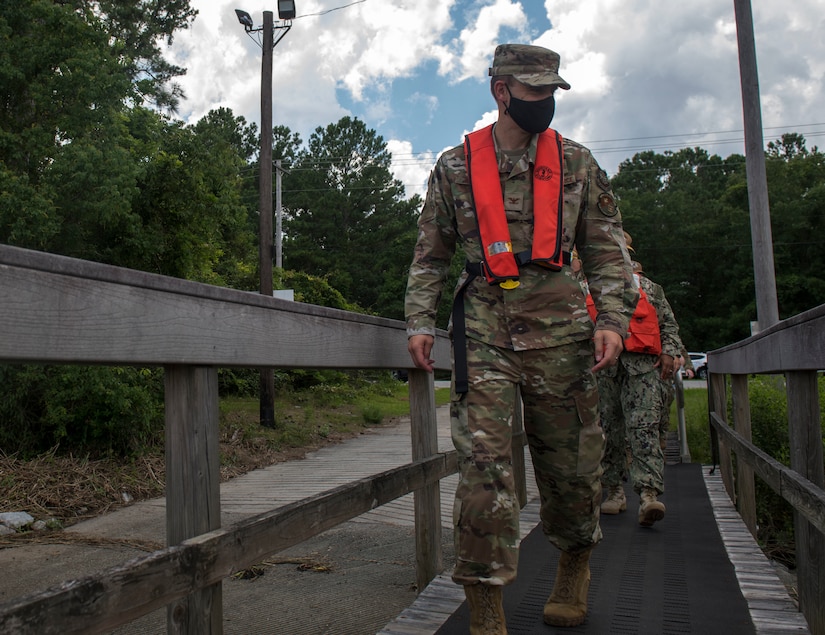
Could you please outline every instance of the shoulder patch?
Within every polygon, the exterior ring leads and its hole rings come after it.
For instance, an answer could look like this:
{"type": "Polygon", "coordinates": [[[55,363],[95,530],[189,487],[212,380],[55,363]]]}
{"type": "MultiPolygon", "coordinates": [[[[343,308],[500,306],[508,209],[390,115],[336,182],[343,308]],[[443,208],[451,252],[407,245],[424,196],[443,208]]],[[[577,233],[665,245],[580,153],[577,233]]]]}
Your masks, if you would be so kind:
{"type": "Polygon", "coordinates": [[[605,191],[610,191],[611,187],[607,174],[604,169],[599,169],[598,174],[597,172],[596,180],[600,188],[605,191]]]}
{"type": "Polygon", "coordinates": [[[606,193],[602,193],[598,199],[597,206],[604,216],[611,217],[617,216],[618,208],[612,196],[606,193]]]}

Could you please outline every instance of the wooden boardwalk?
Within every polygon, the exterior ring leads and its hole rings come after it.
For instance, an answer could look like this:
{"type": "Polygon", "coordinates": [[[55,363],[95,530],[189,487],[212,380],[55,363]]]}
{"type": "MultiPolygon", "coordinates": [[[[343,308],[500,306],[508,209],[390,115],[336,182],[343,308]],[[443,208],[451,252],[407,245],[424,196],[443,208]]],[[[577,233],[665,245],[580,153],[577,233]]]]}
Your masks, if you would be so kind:
{"type": "MultiPolygon", "coordinates": [[[[375,473],[402,465],[410,460],[410,423],[406,419],[395,425],[373,429],[357,437],[312,452],[305,459],[276,464],[221,484],[222,525],[226,525],[375,473]]],[[[757,632],[762,635],[809,632],[806,624],[773,568],[759,549],[725,494],[718,471],[711,475],[708,468],[702,468],[714,514],[757,632]]],[[[378,631],[379,635],[429,635],[435,633],[464,601],[463,590],[450,580],[449,571],[445,571],[394,616],[378,631]]],[[[164,499],[144,502],[103,517],[75,525],[68,530],[88,535],[122,539],[131,537],[164,542],[164,499]]],[[[413,496],[409,495],[360,516],[346,525],[410,528],[414,525],[413,496]]],[[[537,492],[529,459],[527,463],[528,505],[522,510],[521,531],[523,538],[539,524],[537,492]]],[[[452,505],[456,479],[453,475],[442,482],[442,526],[448,541],[452,530],[452,505]]],[[[260,622],[265,607],[259,600],[245,617],[251,620],[238,630],[228,627],[226,632],[243,632],[247,625],[260,633],[278,633],[281,627],[264,628],[260,622]]],[[[439,450],[450,450],[448,408],[438,408],[439,450]]],[[[162,615],[119,630],[119,633],[153,633],[156,625],[165,622],[162,615]]],[[[354,635],[365,632],[342,627],[317,632],[354,635]]],[[[330,591],[322,586],[311,591],[321,599],[330,591]]],[[[358,588],[357,594],[370,593],[364,588],[358,588]]],[[[262,585],[258,582],[243,593],[262,585]]],[[[341,601],[326,596],[327,602],[341,601]]]]}
{"type": "MultiPolygon", "coordinates": [[[[762,635],[810,634],[808,626],[774,569],[748,531],[726,494],[717,469],[712,475],[709,467],[704,467],[702,471],[718,527],[748,609],[755,633],[762,635]]],[[[381,630],[377,635],[433,635],[464,601],[463,591],[451,581],[449,574],[445,573],[437,578],[419,595],[414,604],[381,630]]],[[[538,504],[534,498],[523,510],[521,532],[523,538],[538,525],[538,504]]]]}
{"type": "MultiPolygon", "coordinates": [[[[710,466],[704,466],[702,472],[719,531],[749,610],[755,631],[760,635],[810,634],[806,621],[775,570],[751,535],[726,493],[718,469],[712,472],[710,466]]],[[[452,582],[448,571],[439,576],[421,593],[413,604],[376,635],[432,635],[455,612],[465,599],[463,590],[452,582]]],[[[528,503],[521,513],[521,537],[527,536],[539,523],[537,492],[528,457],[528,503]]],[[[442,498],[443,520],[446,528],[450,518],[445,507],[445,498],[449,504],[452,484],[444,485],[442,498]]]]}

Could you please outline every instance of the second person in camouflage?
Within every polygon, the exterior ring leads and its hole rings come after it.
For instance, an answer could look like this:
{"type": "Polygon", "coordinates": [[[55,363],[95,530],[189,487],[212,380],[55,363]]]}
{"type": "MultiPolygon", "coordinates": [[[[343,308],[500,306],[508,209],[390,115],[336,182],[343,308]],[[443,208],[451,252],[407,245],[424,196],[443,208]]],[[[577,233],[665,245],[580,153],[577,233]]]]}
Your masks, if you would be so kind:
{"type": "Polygon", "coordinates": [[[657,333],[650,335],[657,342],[645,343],[649,348],[643,349],[627,340],[618,365],[598,373],[601,419],[607,438],[602,482],[607,490],[607,497],[600,507],[603,514],[617,514],[626,509],[626,502],[621,481],[627,469],[633,489],[640,497],[638,522],[647,528],[665,517],[665,505],[657,499],[664,491],[664,454],[660,439],[661,420],[664,414],[666,392],[663,388],[662,381],[671,382],[676,366],[674,362],[683,348],[678,331],[678,324],[661,286],[643,275],[641,265],[634,261],[637,267],[634,276],[643,292],[643,300],[639,302],[638,316],[646,300],[654,311],[651,317],[657,333]],[[658,349],[650,348],[651,344],[658,344],[658,349]],[[629,467],[626,450],[629,446],[629,467]]]}

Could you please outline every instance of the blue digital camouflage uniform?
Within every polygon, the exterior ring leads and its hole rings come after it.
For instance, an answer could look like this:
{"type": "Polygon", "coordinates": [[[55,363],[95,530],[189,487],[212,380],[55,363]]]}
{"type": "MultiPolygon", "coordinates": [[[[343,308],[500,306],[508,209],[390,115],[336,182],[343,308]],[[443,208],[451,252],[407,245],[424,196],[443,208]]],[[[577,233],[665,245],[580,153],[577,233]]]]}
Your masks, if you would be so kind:
{"type": "MultiPolygon", "coordinates": [[[[556,272],[532,264],[520,269],[520,286],[508,291],[479,277],[469,282],[465,293],[468,393],[456,395],[454,368],[451,414],[453,440],[460,457],[460,476],[454,513],[457,561],[453,577],[460,584],[506,584],[515,579],[519,544],[518,506],[511,467],[511,427],[517,388],[522,394],[526,432],[542,502],[541,513],[543,528],[550,540],[562,550],[587,549],[599,541],[600,458],[605,440],[598,420],[598,390],[590,368],[594,364],[592,338],[594,326],[587,312],[584,292],[568,266],[556,272]]],[[[637,298],[619,213],[606,176],[586,148],[573,142],[564,141],[564,203],[562,241],[565,252],[577,247],[599,312],[596,328],[612,330],[624,336],[637,298]]],[[[419,220],[419,234],[409,274],[406,301],[407,335],[434,334],[437,308],[457,245],[461,245],[469,263],[482,260],[478,228],[462,145],[443,153],[431,173],[427,195],[419,220]]],[[[496,149],[507,218],[514,252],[528,250],[532,242],[532,175],[537,140],[535,135],[527,151],[513,153],[496,149]]],[[[466,270],[459,279],[456,290],[466,282],[466,270]]]]}
{"type": "MultiPolygon", "coordinates": [[[[603,463],[604,472],[601,483],[607,488],[620,485],[626,469],[635,492],[639,493],[645,488],[653,489],[658,494],[664,493],[664,456],[660,438],[660,431],[668,390],[660,376],[660,369],[653,365],[659,360],[657,355],[624,351],[617,366],[598,372],[601,418],[607,441],[603,463]],[[630,450],[630,464],[628,469],[627,452],[628,445],[630,450]]],[[[661,286],[642,275],[634,274],[657,313],[663,354],[676,357],[683,348],[678,333],[678,324],[661,286]]]]}

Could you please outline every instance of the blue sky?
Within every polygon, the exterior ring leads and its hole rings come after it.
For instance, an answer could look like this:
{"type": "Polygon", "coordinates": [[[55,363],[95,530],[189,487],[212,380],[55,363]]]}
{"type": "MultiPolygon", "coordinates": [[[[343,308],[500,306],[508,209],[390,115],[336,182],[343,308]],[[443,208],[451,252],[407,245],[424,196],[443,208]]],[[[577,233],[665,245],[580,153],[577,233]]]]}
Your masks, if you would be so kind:
{"type": "MultiPolygon", "coordinates": [[[[426,177],[438,153],[461,142],[465,133],[494,121],[494,103],[489,93],[487,71],[496,44],[509,41],[542,45],[561,53],[561,74],[573,88],[560,94],[553,126],[564,135],[588,145],[611,176],[622,161],[648,148],[659,152],[697,145],[722,156],[743,152],[743,125],[733,0],[693,0],[688,3],[635,0],[296,0],[297,19],[274,53],[273,121],[299,133],[305,141],[315,128],[333,123],[345,115],[356,116],[385,138],[394,157],[394,171],[410,193],[423,194],[426,177]]],[[[821,144],[825,128],[825,7],[820,0],[753,0],[765,142],[789,131],[802,132],[811,146],[821,144]]],[[[260,122],[260,50],[238,23],[233,9],[245,9],[260,26],[264,9],[277,11],[275,0],[191,0],[200,13],[189,30],[179,33],[167,56],[189,71],[179,82],[188,96],[177,114],[192,124],[213,108],[223,106],[253,122],[260,122]]]]}

